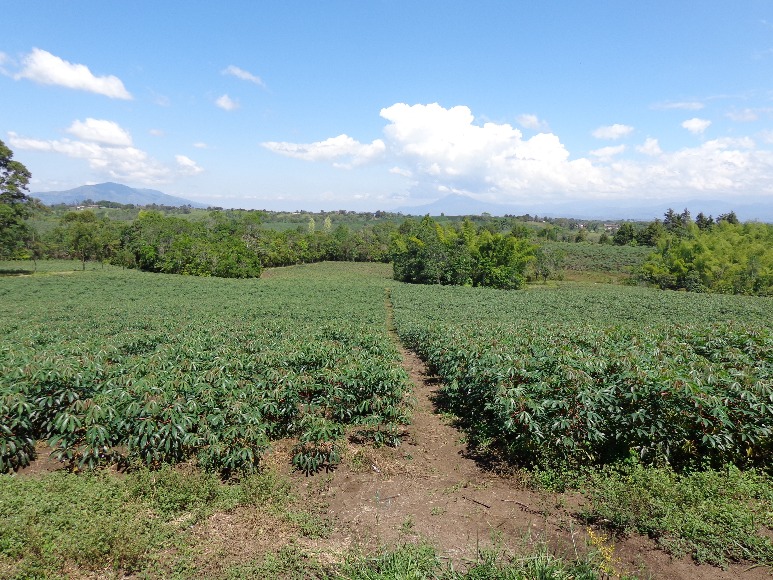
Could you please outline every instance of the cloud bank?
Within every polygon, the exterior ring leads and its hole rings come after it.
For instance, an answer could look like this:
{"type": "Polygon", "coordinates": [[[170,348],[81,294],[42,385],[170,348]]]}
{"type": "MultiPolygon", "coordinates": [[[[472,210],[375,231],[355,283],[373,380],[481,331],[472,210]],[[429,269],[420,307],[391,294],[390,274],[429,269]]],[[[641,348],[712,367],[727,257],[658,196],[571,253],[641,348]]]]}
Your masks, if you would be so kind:
{"type": "MultiPolygon", "coordinates": [[[[412,194],[428,197],[457,192],[506,203],[514,203],[532,200],[629,199],[662,199],[707,194],[773,196],[773,151],[761,147],[750,137],[709,139],[695,147],[686,147],[673,151],[664,151],[657,138],[648,137],[636,144],[603,147],[573,157],[557,135],[545,131],[525,139],[520,130],[506,123],[477,122],[467,106],[445,108],[436,103],[411,105],[398,103],[381,110],[380,115],[386,122],[382,139],[362,143],[345,134],[315,143],[265,142],[262,147],[279,154],[312,162],[324,162],[345,168],[374,163],[387,163],[390,173],[405,177],[412,194]]],[[[635,128],[627,125],[613,124],[596,129],[593,134],[600,139],[613,140],[631,136],[635,128]]],[[[681,125],[695,134],[704,134],[712,124],[708,119],[690,119],[681,125]]]]}
{"type": "Polygon", "coordinates": [[[113,121],[88,118],[84,121],[75,120],[66,131],[76,139],[47,140],[23,137],[13,132],[8,132],[10,146],[16,149],[56,153],[72,158],[86,160],[93,171],[101,177],[141,184],[155,184],[166,183],[175,177],[196,175],[204,171],[196,162],[183,155],[175,155],[175,167],[170,167],[152,158],[144,151],[134,147],[130,133],[113,121]]]}

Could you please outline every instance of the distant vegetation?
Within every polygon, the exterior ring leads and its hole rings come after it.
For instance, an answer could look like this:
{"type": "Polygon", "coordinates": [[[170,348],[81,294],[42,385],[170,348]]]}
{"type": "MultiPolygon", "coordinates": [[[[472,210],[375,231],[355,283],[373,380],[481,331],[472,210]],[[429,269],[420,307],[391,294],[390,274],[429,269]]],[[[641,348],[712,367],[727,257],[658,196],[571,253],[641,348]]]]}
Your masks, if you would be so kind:
{"type": "Polygon", "coordinates": [[[419,283],[521,288],[528,279],[544,281],[563,277],[562,271],[606,274],[608,282],[626,277],[631,282],[692,291],[768,295],[773,294],[773,226],[759,223],[741,224],[733,212],[714,218],[700,214],[693,220],[688,210],[666,212],[662,221],[610,223],[532,216],[483,216],[425,218],[420,220],[386,212],[275,212],[156,206],[143,208],[117,202],[84,200],[85,207],[57,206],[51,209],[36,204],[26,193],[30,174],[23,165],[12,159],[12,152],[0,142],[1,179],[0,203],[0,259],[78,259],[83,269],[89,260],[155,272],[238,278],[259,277],[264,268],[322,261],[394,262],[395,279],[419,283]]]}
{"type": "Polygon", "coordinates": [[[419,222],[408,220],[403,223],[394,237],[391,249],[395,279],[411,283],[486,286],[505,289],[516,289],[522,287],[526,280],[525,271],[529,262],[533,260],[536,249],[535,245],[514,235],[495,233],[466,221],[458,228],[444,227],[427,216],[419,222]]]}

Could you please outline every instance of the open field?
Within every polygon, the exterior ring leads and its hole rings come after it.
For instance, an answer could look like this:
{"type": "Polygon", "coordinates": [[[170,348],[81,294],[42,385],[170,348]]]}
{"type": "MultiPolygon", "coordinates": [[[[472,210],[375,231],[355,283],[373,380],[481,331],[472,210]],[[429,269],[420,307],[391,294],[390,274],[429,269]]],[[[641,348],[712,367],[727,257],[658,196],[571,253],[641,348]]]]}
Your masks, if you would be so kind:
{"type": "Polygon", "coordinates": [[[346,424],[360,424],[364,436],[387,442],[403,419],[402,402],[407,385],[395,348],[386,333],[382,281],[378,275],[364,278],[326,275],[321,265],[314,280],[299,273],[250,282],[228,282],[218,279],[155,276],[132,271],[94,270],[81,275],[7,278],[0,281],[2,296],[0,360],[3,415],[14,417],[13,435],[0,448],[0,466],[4,471],[28,462],[36,440],[47,439],[57,457],[78,468],[115,463],[142,463],[153,466],[196,458],[206,469],[226,473],[254,470],[272,439],[299,436],[296,464],[311,472],[337,461],[337,443],[346,424]]]}
{"type": "Polygon", "coordinates": [[[9,577],[118,576],[130,570],[151,577],[433,577],[454,578],[535,577],[542,569],[559,578],[603,578],[643,569],[642,576],[729,578],[748,568],[745,577],[763,578],[773,561],[773,486],[770,481],[773,299],[680,293],[632,287],[569,283],[536,284],[521,292],[459,287],[417,286],[394,282],[389,265],[328,263],[269,270],[258,280],[232,280],[151,274],[110,268],[73,272],[72,263],[40,263],[39,275],[0,277],[0,356],[4,466],[15,469],[38,450],[61,458],[62,464],[41,457],[17,474],[0,476],[0,517],[10,523],[0,531],[0,575],[9,577]],[[391,328],[425,359],[437,380],[397,343],[391,328]],[[411,397],[416,399],[415,426],[405,427],[411,397]],[[489,526],[498,531],[489,538],[479,535],[489,526]],[[399,442],[397,449],[372,445],[399,442]]]}

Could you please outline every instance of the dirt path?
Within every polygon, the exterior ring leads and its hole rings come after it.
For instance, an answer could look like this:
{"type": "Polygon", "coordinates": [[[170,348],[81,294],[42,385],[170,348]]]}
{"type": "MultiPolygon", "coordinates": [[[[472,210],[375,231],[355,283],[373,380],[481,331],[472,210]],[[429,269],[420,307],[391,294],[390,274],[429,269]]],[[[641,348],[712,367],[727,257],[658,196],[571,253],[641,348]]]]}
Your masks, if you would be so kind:
{"type": "MultiPolygon", "coordinates": [[[[480,548],[492,548],[514,554],[525,545],[546,540],[550,546],[571,557],[575,550],[587,550],[588,538],[586,527],[572,515],[582,501],[580,497],[536,492],[525,488],[517,479],[499,476],[484,470],[468,456],[462,433],[437,413],[434,399],[440,386],[435,378],[428,375],[425,364],[413,353],[400,347],[404,366],[415,386],[416,407],[403,445],[396,449],[369,450],[359,447],[348,461],[333,473],[326,494],[330,512],[337,520],[337,531],[331,539],[335,545],[371,548],[424,538],[438,547],[440,554],[458,566],[475,561],[480,548]]],[[[764,567],[735,566],[726,571],[710,566],[697,566],[689,559],[676,560],[656,548],[651,540],[640,536],[615,542],[613,565],[618,572],[640,570],[644,577],[676,579],[706,578],[713,579],[771,579],[770,571],[764,567]]]]}

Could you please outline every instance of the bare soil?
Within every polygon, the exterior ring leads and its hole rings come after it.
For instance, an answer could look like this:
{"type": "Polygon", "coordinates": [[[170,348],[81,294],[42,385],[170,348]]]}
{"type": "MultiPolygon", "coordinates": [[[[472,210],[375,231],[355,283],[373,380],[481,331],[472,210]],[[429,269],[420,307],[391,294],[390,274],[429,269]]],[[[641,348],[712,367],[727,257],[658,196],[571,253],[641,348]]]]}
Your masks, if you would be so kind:
{"type": "MultiPolygon", "coordinates": [[[[574,517],[583,500],[578,494],[554,494],[530,490],[515,476],[502,476],[483,468],[469,453],[462,434],[437,409],[434,401],[440,386],[435,378],[428,375],[425,364],[413,353],[402,349],[404,365],[415,385],[416,406],[403,445],[397,449],[357,450],[350,453],[347,461],[333,473],[324,495],[337,524],[332,540],[338,546],[347,545],[368,550],[407,541],[426,540],[437,547],[442,557],[462,567],[476,560],[480,549],[494,549],[506,554],[516,554],[535,542],[545,542],[557,552],[570,557],[587,551],[590,541],[587,526],[574,517]]],[[[672,579],[771,579],[771,570],[765,566],[734,565],[727,570],[707,565],[697,565],[689,558],[677,559],[658,549],[653,541],[645,537],[633,536],[605,544],[615,544],[611,565],[617,573],[638,572],[641,577],[672,579]]]]}

